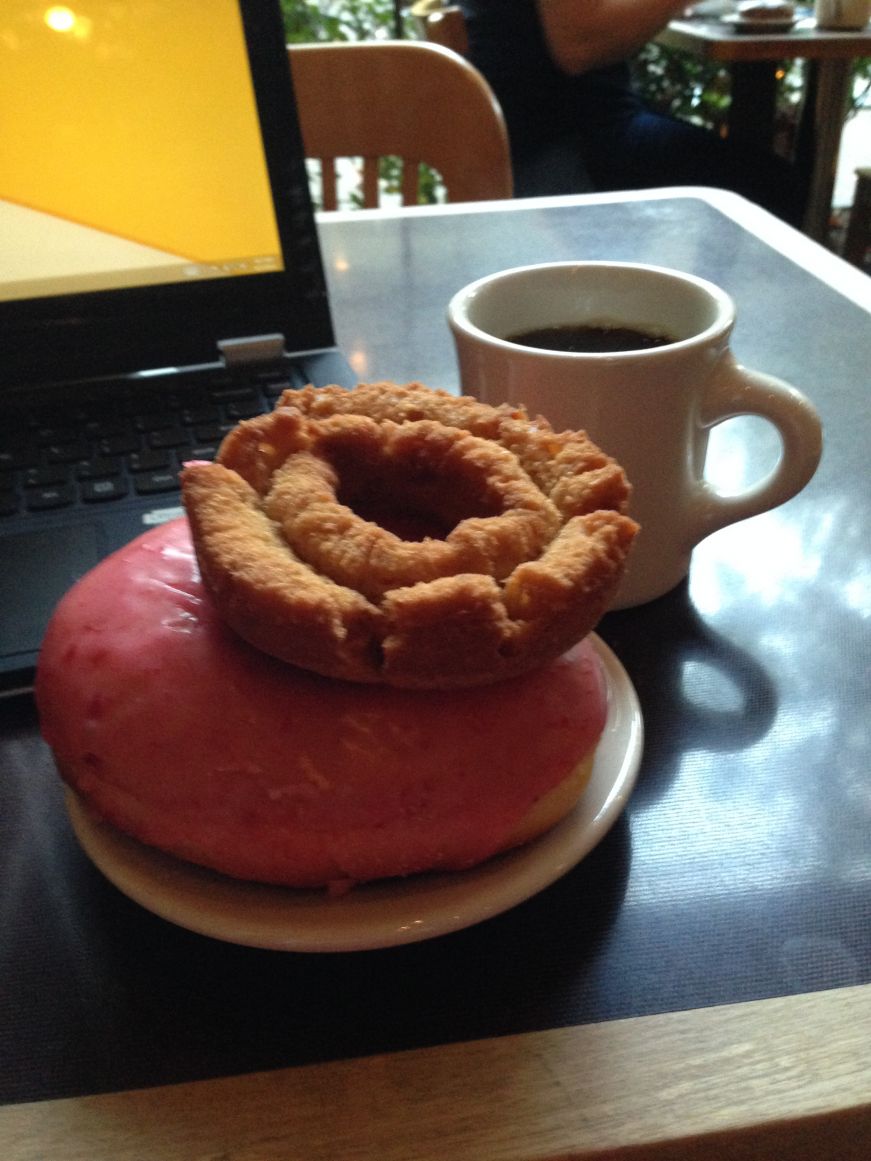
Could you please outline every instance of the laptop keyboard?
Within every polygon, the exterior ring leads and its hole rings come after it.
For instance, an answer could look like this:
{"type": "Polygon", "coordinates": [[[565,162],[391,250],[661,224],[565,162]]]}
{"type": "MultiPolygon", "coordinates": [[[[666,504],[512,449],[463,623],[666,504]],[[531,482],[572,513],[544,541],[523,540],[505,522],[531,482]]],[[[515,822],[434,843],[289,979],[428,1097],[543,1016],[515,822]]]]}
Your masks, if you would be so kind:
{"type": "Polygon", "coordinates": [[[220,369],[207,378],[200,372],[181,379],[168,392],[142,380],[135,386],[101,384],[99,390],[63,394],[26,411],[14,406],[0,408],[0,519],[75,507],[110,504],[130,497],[178,493],[180,466],[189,459],[212,460],[224,435],[241,420],[271,410],[283,389],[303,386],[307,380],[293,367],[241,376],[220,369]]]}

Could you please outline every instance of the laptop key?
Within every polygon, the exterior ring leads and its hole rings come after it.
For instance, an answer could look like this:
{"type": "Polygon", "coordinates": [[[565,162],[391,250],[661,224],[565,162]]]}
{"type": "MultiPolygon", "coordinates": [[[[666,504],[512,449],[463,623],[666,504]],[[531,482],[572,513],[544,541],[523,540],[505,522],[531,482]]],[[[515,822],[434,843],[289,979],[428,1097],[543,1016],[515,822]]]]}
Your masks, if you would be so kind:
{"type": "Polygon", "coordinates": [[[24,442],[10,442],[0,447],[0,470],[11,470],[30,467],[39,463],[39,450],[35,445],[24,442]]]}
{"type": "Polygon", "coordinates": [[[206,393],[202,385],[187,384],[176,388],[170,392],[168,399],[169,406],[177,410],[190,409],[206,404],[206,393]]]}
{"type": "Polygon", "coordinates": [[[74,503],[77,497],[75,487],[71,484],[64,484],[53,487],[31,488],[26,490],[25,495],[26,508],[30,511],[43,511],[65,507],[74,503]]]}
{"type": "Polygon", "coordinates": [[[262,414],[264,409],[258,398],[253,400],[235,403],[230,403],[225,406],[225,412],[228,419],[235,421],[251,418],[262,414]]]}
{"type": "Polygon", "coordinates": [[[166,450],[145,449],[147,450],[134,452],[127,457],[127,463],[131,472],[136,473],[149,472],[170,467],[170,452],[166,450]]]}
{"type": "Polygon", "coordinates": [[[136,416],[134,425],[140,430],[146,432],[155,432],[176,426],[177,422],[176,415],[169,411],[154,411],[136,416]]]}
{"type": "Polygon", "coordinates": [[[104,478],[122,474],[122,461],[117,457],[98,457],[90,460],[83,461],[76,465],[75,474],[78,480],[86,480],[104,478]]]}
{"type": "Polygon", "coordinates": [[[128,487],[125,481],[119,476],[102,479],[87,480],[82,483],[80,491],[81,499],[85,502],[97,502],[118,499],[128,494],[128,487]]]}
{"type": "Polygon", "coordinates": [[[186,425],[192,427],[219,422],[221,418],[219,408],[215,406],[198,406],[184,409],[181,415],[182,422],[186,425]]]}
{"type": "Polygon", "coordinates": [[[271,407],[285,391],[299,385],[293,384],[287,377],[276,381],[263,384],[263,393],[271,407]]]}
{"type": "Polygon", "coordinates": [[[138,474],[134,476],[134,485],[138,495],[147,495],[179,490],[178,474],[170,470],[138,474]]]}
{"type": "Polygon", "coordinates": [[[129,435],[131,431],[130,423],[125,419],[102,416],[85,423],[85,434],[94,439],[106,439],[117,436],[129,435]]]}
{"type": "Polygon", "coordinates": [[[211,461],[215,458],[218,448],[218,444],[203,444],[190,447],[183,456],[180,453],[180,458],[182,462],[195,461],[211,461]]]}
{"type": "Polygon", "coordinates": [[[141,446],[141,437],[134,433],[111,436],[100,440],[98,446],[101,455],[108,456],[125,455],[139,450],[141,446]]]}
{"type": "Polygon", "coordinates": [[[207,443],[220,441],[223,436],[222,425],[216,421],[215,423],[203,424],[194,427],[194,436],[196,440],[207,443]]]}
{"type": "Polygon", "coordinates": [[[179,447],[187,444],[191,441],[188,431],[180,427],[174,427],[163,430],[151,432],[148,436],[149,445],[154,449],[179,447]]]}
{"type": "Polygon", "coordinates": [[[27,469],[24,474],[24,485],[28,488],[40,488],[69,482],[69,469],[64,465],[58,464],[46,467],[38,467],[27,469]]]}
{"type": "Polygon", "coordinates": [[[256,391],[249,385],[240,383],[215,386],[210,390],[210,396],[213,401],[221,403],[234,402],[239,402],[256,398],[256,391]]]}
{"type": "Polygon", "coordinates": [[[51,445],[46,448],[46,460],[52,464],[66,464],[87,459],[90,454],[90,447],[88,443],[82,440],[77,440],[66,443],[51,445]]]}
{"type": "Polygon", "coordinates": [[[71,425],[59,425],[55,426],[44,426],[37,429],[36,434],[36,439],[39,445],[43,447],[69,442],[75,440],[77,436],[76,428],[71,425]]]}

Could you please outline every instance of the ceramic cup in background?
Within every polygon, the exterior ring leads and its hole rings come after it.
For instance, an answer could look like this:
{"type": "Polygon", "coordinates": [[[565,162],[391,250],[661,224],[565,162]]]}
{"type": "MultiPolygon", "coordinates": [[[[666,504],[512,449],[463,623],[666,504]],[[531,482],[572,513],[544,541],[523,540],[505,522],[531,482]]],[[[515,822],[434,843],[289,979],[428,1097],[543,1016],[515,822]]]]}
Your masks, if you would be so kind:
{"type": "Polygon", "coordinates": [[[861,30],[866,26],[871,18],[871,0],[815,0],[814,9],[815,22],[819,28],[831,30],[861,30]]]}
{"type": "Polygon", "coordinates": [[[600,262],[568,262],[515,268],[482,278],[457,293],[449,303],[448,318],[456,346],[463,391],[495,406],[505,401],[546,417],[555,429],[584,429],[601,448],[621,462],[634,489],[629,513],[642,525],[615,608],[640,604],[666,593],[686,576],[693,547],[715,530],[780,505],[801,490],[814,474],[821,452],[821,426],[815,409],[797,389],[777,379],[739,365],[728,346],[735,319],[735,304],[721,288],[691,275],[648,265],[600,262]],[[715,424],[738,415],[758,415],[775,425],[783,442],[778,464],[756,485],[735,496],[721,497],[704,479],[708,433],[715,424]],[[664,345],[612,353],[573,352],[542,349],[510,338],[538,328],[581,324],[627,328],[668,337],[664,345]]]}

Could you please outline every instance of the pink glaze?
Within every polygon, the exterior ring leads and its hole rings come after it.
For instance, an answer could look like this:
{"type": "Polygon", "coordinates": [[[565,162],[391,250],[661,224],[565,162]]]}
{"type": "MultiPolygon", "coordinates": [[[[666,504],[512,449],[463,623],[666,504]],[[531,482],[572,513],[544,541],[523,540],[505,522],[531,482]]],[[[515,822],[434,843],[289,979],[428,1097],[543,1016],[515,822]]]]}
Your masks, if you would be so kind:
{"type": "Polygon", "coordinates": [[[69,592],[53,615],[41,652],[36,691],[44,736],[53,749],[62,775],[105,819],[145,842],[234,876],[302,886],[473,865],[491,856],[539,797],[563,780],[600,737],[607,711],[603,676],[591,644],[583,642],[557,661],[524,677],[470,690],[412,691],[337,682],[296,669],[257,652],[223,625],[202,589],[185,519],[154,529],[99,565],[69,592]]]}

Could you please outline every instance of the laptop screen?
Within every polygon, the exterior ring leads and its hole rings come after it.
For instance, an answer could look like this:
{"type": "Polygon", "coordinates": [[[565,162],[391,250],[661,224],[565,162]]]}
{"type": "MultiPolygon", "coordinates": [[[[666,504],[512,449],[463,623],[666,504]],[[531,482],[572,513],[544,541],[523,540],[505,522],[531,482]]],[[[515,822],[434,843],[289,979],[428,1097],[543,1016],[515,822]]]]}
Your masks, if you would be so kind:
{"type": "Polygon", "coordinates": [[[5,0],[0,11],[0,149],[0,235],[4,239],[0,269],[0,299],[14,299],[200,279],[242,276],[284,268],[241,16],[235,0],[137,0],[74,0],[68,5],[5,0]]]}
{"type": "Polygon", "coordinates": [[[0,15],[0,387],[129,373],[147,369],[212,362],[221,340],[280,333],[289,352],[330,348],[334,341],[278,0],[48,0],[2,0],[0,15]]]}

